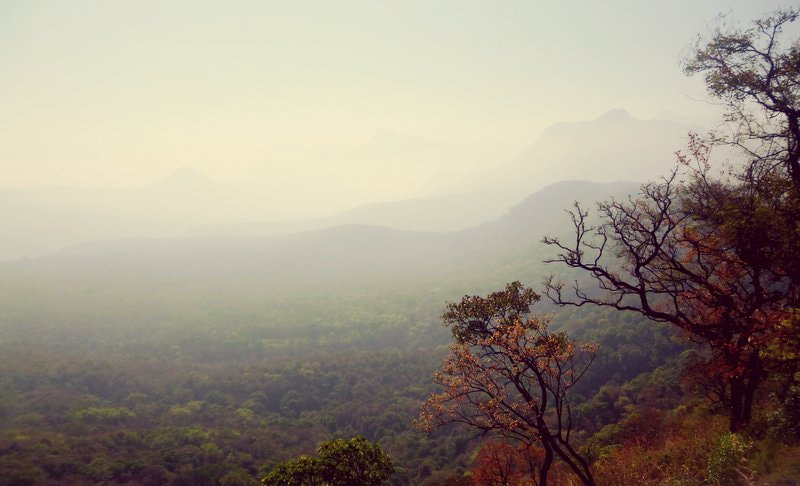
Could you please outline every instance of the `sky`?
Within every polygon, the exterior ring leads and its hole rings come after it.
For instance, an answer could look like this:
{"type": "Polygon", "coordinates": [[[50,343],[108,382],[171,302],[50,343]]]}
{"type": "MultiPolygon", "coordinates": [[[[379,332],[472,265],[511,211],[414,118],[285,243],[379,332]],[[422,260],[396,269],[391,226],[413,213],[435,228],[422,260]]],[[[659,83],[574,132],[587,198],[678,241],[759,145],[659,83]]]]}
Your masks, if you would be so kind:
{"type": "MultiPolygon", "coordinates": [[[[634,116],[647,119],[666,109],[688,119],[708,117],[712,112],[701,80],[684,77],[679,62],[698,33],[707,32],[716,15],[724,11],[746,21],[783,5],[769,0],[583,1],[270,1],[26,1],[0,0],[0,186],[126,186],[152,183],[181,167],[192,167],[213,178],[241,178],[254,174],[288,173],[297,178],[324,163],[331,178],[356,179],[363,168],[339,159],[309,161],[323,146],[342,153],[365,146],[389,134],[397,140],[422,140],[451,148],[452,160],[441,161],[437,169],[497,165],[532,143],[542,130],[559,121],[591,120],[614,108],[625,108],[634,116]]],[[[371,160],[379,172],[382,163],[398,163],[371,160]]]]}

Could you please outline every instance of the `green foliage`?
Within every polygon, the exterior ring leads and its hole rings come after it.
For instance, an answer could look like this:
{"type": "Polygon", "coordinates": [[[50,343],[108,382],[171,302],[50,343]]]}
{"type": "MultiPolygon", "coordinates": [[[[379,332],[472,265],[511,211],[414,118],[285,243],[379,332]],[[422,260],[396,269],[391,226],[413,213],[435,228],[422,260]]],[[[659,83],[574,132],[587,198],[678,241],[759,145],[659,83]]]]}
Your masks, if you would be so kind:
{"type": "Polygon", "coordinates": [[[713,484],[723,485],[750,484],[749,478],[751,473],[746,467],[746,458],[752,447],[751,443],[747,442],[741,435],[729,432],[722,435],[717,439],[715,447],[708,456],[707,481],[713,484]]]}
{"type": "Polygon", "coordinates": [[[311,486],[324,484],[334,486],[377,486],[387,480],[395,471],[391,459],[375,444],[369,442],[361,436],[349,440],[339,439],[322,443],[318,448],[318,459],[305,456],[276,465],[263,479],[262,483],[267,486],[311,486]]]}
{"type": "Polygon", "coordinates": [[[800,442],[800,387],[794,384],[784,397],[779,397],[779,406],[768,414],[767,419],[767,434],[772,438],[790,444],[800,442]]]}
{"type": "Polygon", "coordinates": [[[266,486],[311,486],[323,484],[322,473],[319,460],[304,455],[299,458],[281,463],[274,467],[262,480],[262,484],[266,486]]]}
{"type": "Polygon", "coordinates": [[[88,408],[79,410],[75,412],[75,416],[76,420],[83,421],[90,423],[95,423],[114,424],[127,421],[135,418],[135,414],[125,407],[114,408],[116,407],[90,407],[88,408]]]}
{"type": "MultiPolygon", "coordinates": [[[[267,352],[254,352],[250,343],[274,332],[247,326],[232,318],[230,328],[174,320],[174,334],[165,334],[156,312],[144,305],[135,311],[154,320],[152,333],[91,333],[101,316],[70,321],[75,335],[48,334],[45,327],[15,328],[3,313],[0,324],[13,344],[0,343],[0,367],[5,416],[0,419],[0,450],[8,461],[0,463],[0,477],[34,470],[40,481],[91,482],[90,459],[103,455],[113,463],[127,459],[139,462],[140,469],[116,467],[106,470],[116,481],[131,480],[156,484],[192,481],[209,462],[223,461],[240,468],[214,477],[219,483],[223,476],[259,478],[272,466],[309,450],[328,438],[360,436],[379,443],[401,465],[389,481],[393,484],[420,484],[437,472],[463,476],[476,443],[464,429],[455,426],[425,437],[410,426],[422,401],[436,389],[430,378],[447,353],[448,335],[436,320],[443,299],[429,305],[426,296],[400,294],[406,321],[414,324],[403,332],[416,335],[413,341],[398,337],[395,327],[375,329],[370,346],[348,337],[351,327],[342,316],[350,308],[360,309],[349,313],[365,327],[380,320],[382,306],[393,313],[401,311],[392,300],[375,295],[325,302],[334,322],[321,331],[344,338],[314,345],[303,339],[280,340],[267,352]],[[229,341],[224,352],[213,342],[214,336],[239,336],[240,341],[229,341]],[[28,332],[36,339],[21,341],[28,332]]],[[[572,336],[597,336],[605,344],[580,393],[590,397],[610,378],[621,383],[664,362],[674,351],[663,332],[613,314],[595,315],[572,309],[565,319],[576,327],[566,328],[572,336]]],[[[287,322],[314,318],[320,308],[306,308],[292,300],[270,311],[275,318],[287,322]]],[[[189,307],[206,305],[198,300],[186,300],[189,307]]],[[[576,394],[575,408],[586,400],[576,394]]],[[[5,302],[11,316],[15,306],[5,302]]],[[[177,306],[169,315],[182,313],[177,306]]]]}
{"type": "MultiPolygon", "coordinates": [[[[446,354],[451,337],[440,323],[441,304],[469,292],[481,292],[509,280],[505,275],[527,276],[542,258],[529,256],[526,246],[524,259],[510,259],[506,267],[489,278],[481,270],[468,278],[447,276],[407,288],[375,289],[358,293],[325,290],[291,294],[261,287],[251,281],[184,279],[149,280],[72,268],[41,272],[36,269],[0,268],[0,283],[7,290],[0,295],[0,459],[0,477],[36,478],[34,483],[82,484],[110,476],[109,483],[186,484],[256,481],[274,466],[334,437],[362,436],[379,444],[398,464],[390,484],[418,484],[447,475],[458,478],[470,467],[469,458],[477,443],[465,429],[454,426],[425,437],[410,426],[422,401],[436,389],[430,378],[446,354]],[[89,466],[95,457],[104,457],[106,461],[89,466]]],[[[603,340],[602,356],[581,384],[574,407],[611,379],[620,383],[662,364],[673,352],[664,333],[614,314],[598,315],[579,309],[566,313],[566,321],[578,325],[568,333],[582,339],[592,333],[603,340]]]]}
{"type": "Polygon", "coordinates": [[[485,298],[478,296],[465,296],[459,303],[450,303],[443,315],[444,322],[449,325],[454,338],[459,343],[470,343],[482,338],[490,336],[494,325],[508,325],[525,317],[529,312],[532,304],[539,301],[540,297],[532,289],[524,287],[521,282],[516,281],[506,285],[503,291],[492,292],[485,298]]]}
{"type": "Polygon", "coordinates": [[[392,461],[380,448],[377,444],[371,443],[361,436],[349,440],[341,439],[322,443],[318,449],[319,459],[325,480],[332,485],[361,485],[368,486],[381,484],[394,473],[394,467],[392,461]]]}

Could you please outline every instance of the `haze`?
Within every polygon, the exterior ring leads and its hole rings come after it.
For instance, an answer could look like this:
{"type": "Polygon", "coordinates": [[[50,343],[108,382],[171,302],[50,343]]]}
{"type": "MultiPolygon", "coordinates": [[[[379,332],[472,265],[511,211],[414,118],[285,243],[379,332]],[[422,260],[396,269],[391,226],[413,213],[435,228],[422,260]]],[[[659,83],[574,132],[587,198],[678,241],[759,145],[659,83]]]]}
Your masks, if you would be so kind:
{"type": "MultiPolygon", "coordinates": [[[[797,183],[790,149],[760,159],[720,142],[707,160],[700,145],[676,171],[676,152],[709,134],[762,135],[782,148],[797,146],[791,127],[800,109],[794,98],[745,127],[740,116],[720,125],[723,106],[712,102],[702,77],[686,78],[680,64],[714,41],[730,42],[720,20],[745,26],[779,7],[775,1],[701,1],[253,0],[0,0],[0,485],[171,485],[247,486],[301,484],[421,486],[503,484],[800,484],[800,454],[798,294],[797,183]]],[[[744,80],[756,93],[794,92],[799,71],[791,55],[800,44],[800,7],[766,22],[795,21],[784,30],[769,68],[744,80]]],[[[742,79],[721,69],[720,80],[742,79]]]]}
{"type": "Polygon", "coordinates": [[[662,172],[663,164],[654,154],[648,169],[630,173],[621,162],[615,170],[599,169],[599,160],[577,162],[568,149],[594,147],[593,158],[610,132],[540,140],[551,124],[601,119],[611,109],[623,108],[635,119],[681,123],[663,132],[661,155],[669,159],[689,128],[711,126],[717,111],[706,100],[702,80],[685,78],[679,68],[680,55],[718,13],[729,9],[743,22],[774,7],[773,2],[613,2],[554,5],[548,2],[216,2],[2,2],[0,11],[0,188],[29,188],[4,193],[6,230],[4,258],[34,255],[80,241],[135,236],[175,236],[196,226],[329,217],[360,205],[476,192],[485,180],[500,184],[502,177],[485,176],[495,169],[513,179],[513,160],[525,159],[528,182],[516,191],[498,191],[469,218],[412,225],[393,221],[343,220],[415,229],[456,229],[495,218],[525,196],[547,184],[567,179],[636,180],[662,172]],[[48,186],[94,188],[90,191],[43,189],[48,186]]]}

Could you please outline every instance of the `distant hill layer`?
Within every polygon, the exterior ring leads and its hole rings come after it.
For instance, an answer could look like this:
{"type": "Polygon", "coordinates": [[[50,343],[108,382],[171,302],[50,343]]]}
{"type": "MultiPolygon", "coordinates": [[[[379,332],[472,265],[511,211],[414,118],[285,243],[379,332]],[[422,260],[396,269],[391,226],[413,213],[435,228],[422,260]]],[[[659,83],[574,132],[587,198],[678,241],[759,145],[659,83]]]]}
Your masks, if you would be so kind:
{"type": "Polygon", "coordinates": [[[595,120],[555,124],[544,131],[532,146],[513,160],[496,168],[475,173],[454,184],[449,190],[457,193],[466,192],[490,192],[516,200],[533,191],[558,181],[580,179],[598,182],[635,181],[642,182],[655,179],[667,173],[675,162],[675,152],[684,147],[689,132],[703,129],[698,126],[664,120],[643,120],[632,117],[624,110],[613,110],[595,120]]]}
{"type": "Polygon", "coordinates": [[[563,234],[569,230],[569,220],[564,211],[576,200],[588,205],[611,196],[623,196],[635,192],[637,186],[629,183],[594,183],[574,181],[555,184],[533,194],[496,220],[468,229],[450,232],[406,231],[366,225],[345,225],[281,236],[249,237],[200,237],[124,239],[75,245],[50,256],[0,265],[0,271],[44,271],[65,274],[75,271],[103,274],[124,279],[125,275],[149,279],[209,277],[227,279],[246,278],[279,285],[371,281],[391,282],[474,270],[479,273],[512,262],[514,258],[541,255],[542,249],[538,243],[544,234],[563,234]]]}
{"type": "Polygon", "coordinates": [[[497,218],[512,205],[533,192],[560,181],[580,179],[601,182],[631,181],[642,182],[655,179],[667,173],[675,162],[675,152],[683,146],[689,132],[701,130],[699,126],[666,120],[646,120],[636,119],[623,110],[613,110],[593,121],[556,124],[544,131],[532,146],[513,160],[492,169],[483,170],[445,186],[444,195],[365,205],[327,218],[293,221],[209,225],[191,228],[185,234],[195,236],[224,235],[253,236],[277,235],[347,224],[381,225],[399,229],[434,231],[449,231],[466,228],[497,218]]]}
{"type": "MultiPolygon", "coordinates": [[[[455,231],[495,220],[514,204],[533,192],[559,181],[579,179],[603,182],[648,180],[665,173],[673,162],[674,152],[682,146],[690,126],[671,121],[636,119],[617,109],[593,121],[557,124],[544,131],[533,145],[512,161],[441,185],[427,197],[367,204],[337,214],[334,204],[330,210],[333,216],[310,219],[276,219],[275,215],[292,214],[292,208],[305,198],[306,185],[288,186],[265,173],[251,180],[227,181],[212,180],[191,169],[181,169],[159,182],[145,187],[106,189],[51,187],[24,189],[0,188],[0,218],[3,222],[3,233],[0,239],[0,260],[39,256],[76,243],[98,240],[184,236],[269,236],[316,230],[347,224],[381,226],[408,231],[455,231]]],[[[379,157],[390,149],[403,155],[391,164],[392,170],[400,172],[404,166],[420,170],[436,146],[402,138],[391,138],[389,144],[380,138],[359,154],[365,167],[359,184],[370,185],[370,176],[386,178],[382,164],[367,164],[368,157],[379,157]]],[[[332,184],[314,198],[333,201],[344,190],[332,184]]],[[[323,179],[325,174],[311,173],[308,178],[323,179]]]]}

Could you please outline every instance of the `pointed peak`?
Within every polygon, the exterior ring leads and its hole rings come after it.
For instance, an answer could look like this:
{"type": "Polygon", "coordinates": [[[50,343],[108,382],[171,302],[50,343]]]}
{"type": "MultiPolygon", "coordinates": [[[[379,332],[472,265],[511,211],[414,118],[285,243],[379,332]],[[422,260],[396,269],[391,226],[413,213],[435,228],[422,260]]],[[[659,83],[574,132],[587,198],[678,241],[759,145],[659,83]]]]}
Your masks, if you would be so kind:
{"type": "Polygon", "coordinates": [[[596,121],[600,121],[615,122],[631,120],[634,118],[624,109],[613,109],[597,118],[596,121]]]}

